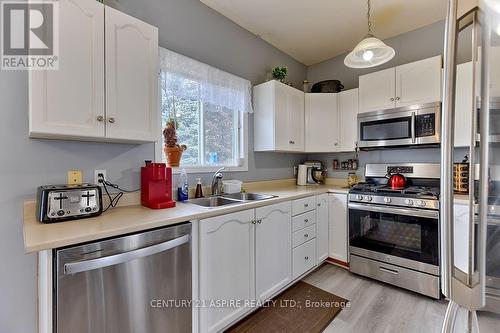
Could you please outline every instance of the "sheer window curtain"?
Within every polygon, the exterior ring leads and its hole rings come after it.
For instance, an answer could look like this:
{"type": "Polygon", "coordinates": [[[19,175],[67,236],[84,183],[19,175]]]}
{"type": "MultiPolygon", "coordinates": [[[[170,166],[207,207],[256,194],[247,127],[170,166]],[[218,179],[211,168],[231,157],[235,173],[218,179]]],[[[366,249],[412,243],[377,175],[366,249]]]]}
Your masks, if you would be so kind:
{"type": "MultiPolygon", "coordinates": [[[[251,82],[247,80],[221,70],[164,48],[160,48],[160,69],[162,72],[162,81],[169,75],[185,78],[189,78],[199,84],[199,95],[200,101],[224,107],[244,113],[253,113],[251,101],[251,82]]],[[[184,87],[180,86],[170,88],[175,90],[176,95],[181,96],[185,93],[184,87]]]]}
{"type": "MultiPolygon", "coordinates": [[[[164,97],[174,95],[178,98],[183,98],[187,100],[198,100],[201,106],[206,105],[213,105],[235,111],[239,114],[237,128],[238,133],[237,154],[234,167],[227,168],[228,171],[246,171],[248,167],[248,126],[247,121],[249,113],[253,113],[251,96],[252,86],[250,81],[164,48],[160,48],[160,84],[162,91],[162,113],[176,118],[175,109],[168,107],[170,99],[164,100],[164,97]]],[[[183,159],[191,156],[194,163],[203,161],[203,149],[197,157],[194,149],[183,154],[183,159]]],[[[202,143],[203,139],[200,131],[200,147],[204,147],[202,143]]],[[[208,166],[203,166],[208,170],[196,170],[201,172],[210,171],[208,166]]],[[[206,108],[204,112],[210,112],[206,108]]]]}

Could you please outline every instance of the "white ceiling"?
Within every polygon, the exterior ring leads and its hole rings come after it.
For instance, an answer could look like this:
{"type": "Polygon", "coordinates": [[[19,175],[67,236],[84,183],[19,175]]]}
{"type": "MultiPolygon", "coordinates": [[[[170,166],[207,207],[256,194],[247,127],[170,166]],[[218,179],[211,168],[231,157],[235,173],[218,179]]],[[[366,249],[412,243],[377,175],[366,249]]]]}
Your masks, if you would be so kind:
{"type": "MultiPolygon", "coordinates": [[[[351,50],[367,33],[367,21],[366,17],[367,5],[366,0],[199,0],[249,31],[257,35],[279,49],[306,65],[311,65],[333,57],[351,50]]],[[[444,19],[446,12],[446,0],[372,0],[372,33],[382,39],[392,37],[444,19]]]]}

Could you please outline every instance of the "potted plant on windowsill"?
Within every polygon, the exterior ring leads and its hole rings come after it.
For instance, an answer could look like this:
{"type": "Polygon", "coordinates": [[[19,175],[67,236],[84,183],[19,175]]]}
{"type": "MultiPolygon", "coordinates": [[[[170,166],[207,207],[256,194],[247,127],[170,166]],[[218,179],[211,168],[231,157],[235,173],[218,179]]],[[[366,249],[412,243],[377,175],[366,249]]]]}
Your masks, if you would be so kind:
{"type": "Polygon", "coordinates": [[[176,130],[177,128],[177,121],[171,117],[167,122],[163,132],[164,139],[165,143],[164,151],[166,156],[167,162],[168,167],[178,167],[183,153],[187,149],[187,145],[179,145],[178,143],[176,130]]]}

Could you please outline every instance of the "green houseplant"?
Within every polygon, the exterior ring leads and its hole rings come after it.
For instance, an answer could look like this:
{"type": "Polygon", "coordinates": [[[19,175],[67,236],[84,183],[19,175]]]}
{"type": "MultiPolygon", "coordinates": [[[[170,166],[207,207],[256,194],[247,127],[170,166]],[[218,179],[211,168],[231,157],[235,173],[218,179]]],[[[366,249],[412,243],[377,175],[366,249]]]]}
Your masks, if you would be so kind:
{"type": "Polygon", "coordinates": [[[284,82],[285,78],[287,77],[288,71],[287,67],[281,67],[277,66],[272,68],[272,75],[273,79],[277,80],[281,82],[284,82]]]}
{"type": "Polygon", "coordinates": [[[167,162],[168,167],[178,167],[183,153],[187,149],[187,145],[179,145],[177,138],[177,121],[171,117],[167,122],[163,132],[164,139],[165,143],[164,150],[166,156],[167,162]]]}

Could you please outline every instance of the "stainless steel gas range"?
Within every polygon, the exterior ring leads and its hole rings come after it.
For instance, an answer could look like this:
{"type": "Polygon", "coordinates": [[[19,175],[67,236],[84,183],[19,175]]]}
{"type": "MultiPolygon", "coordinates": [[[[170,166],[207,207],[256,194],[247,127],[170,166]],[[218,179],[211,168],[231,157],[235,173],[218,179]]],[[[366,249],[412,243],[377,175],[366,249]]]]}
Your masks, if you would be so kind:
{"type": "Polygon", "coordinates": [[[439,164],[425,164],[421,163],[409,164],[367,164],[365,172],[366,182],[356,185],[350,190],[348,199],[350,268],[351,272],[372,278],[420,293],[435,298],[440,298],[439,239],[439,182],[440,168],[439,164]],[[386,175],[396,173],[405,176],[408,184],[402,188],[389,188],[386,175]]]}

